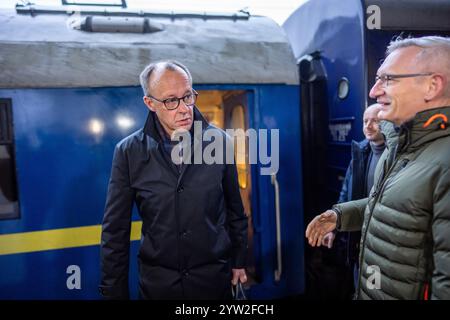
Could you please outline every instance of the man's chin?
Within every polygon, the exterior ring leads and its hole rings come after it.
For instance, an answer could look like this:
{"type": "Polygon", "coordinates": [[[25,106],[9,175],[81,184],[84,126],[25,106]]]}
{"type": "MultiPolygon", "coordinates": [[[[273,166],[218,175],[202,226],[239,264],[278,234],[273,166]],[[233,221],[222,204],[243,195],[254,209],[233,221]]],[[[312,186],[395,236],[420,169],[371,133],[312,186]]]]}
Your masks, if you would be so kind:
{"type": "Polygon", "coordinates": [[[180,125],[177,129],[177,130],[184,131],[189,131],[191,128],[192,127],[192,123],[190,123],[188,124],[180,125]]]}

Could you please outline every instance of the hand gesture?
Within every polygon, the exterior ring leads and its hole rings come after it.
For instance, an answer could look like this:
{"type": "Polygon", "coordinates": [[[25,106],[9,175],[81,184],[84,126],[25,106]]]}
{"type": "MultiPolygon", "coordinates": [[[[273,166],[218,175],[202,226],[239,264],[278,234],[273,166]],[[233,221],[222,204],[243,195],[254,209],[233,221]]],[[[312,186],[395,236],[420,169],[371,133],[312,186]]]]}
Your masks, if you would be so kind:
{"type": "Polygon", "coordinates": [[[332,210],[328,210],[323,213],[315,217],[309,224],[306,230],[306,234],[305,234],[308,239],[309,244],[314,247],[316,246],[320,246],[325,235],[332,231],[336,228],[337,214],[332,210]]]}

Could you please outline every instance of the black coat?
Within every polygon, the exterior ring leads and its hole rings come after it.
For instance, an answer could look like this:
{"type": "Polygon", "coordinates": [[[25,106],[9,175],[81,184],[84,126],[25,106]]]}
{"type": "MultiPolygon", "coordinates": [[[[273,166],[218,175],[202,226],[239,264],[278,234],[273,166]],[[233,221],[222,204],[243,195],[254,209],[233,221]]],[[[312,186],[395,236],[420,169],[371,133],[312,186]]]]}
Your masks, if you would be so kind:
{"type": "MultiPolygon", "coordinates": [[[[232,164],[184,164],[180,174],[164,152],[161,138],[156,129],[154,112],[150,112],[144,128],[129,136],[117,144],[114,154],[112,169],[102,227],[101,250],[101,278],[100,291],[105,298],[113,298],[125,299],[129,297],[128,286],[129,252],[131,213],[134,202],[143,221],[142,229],[141,244],[138,256],[140,297],[146,299],[225,299],[230,297],[231,268],[244,267],[247,243],[247,218],[244,212],[239,190],[236,166],[232,164]]],[[[225,138],[225,133],[221,130],[209,125],[196,108],[194,108],[194,121],[202,121],[203,130],[215,130],[225,138]]],[[[203,142],[201,146],[203,151],[209,142],[203,142]]]]}
{"type": "MultiPolygon", "coordinates": [[[[367,167],[371,152],[370,142],[366,139],[365,139],[359,142],[352,141],[351,150],[352,159],[347,169],[346,174],[341,191],[338,203],[341,203],[361,199],[367,197],[368,190],[367,189],[367,167]]],[[[345,263],[352,270],[358,261],[359,249],[359,244],[361,236],[361,231],[355,231],[353,232],[348,232],[340,235],[340,240],[345,248],[346,253],[345,254],[346,258],[345,263]]]]}
{"type": "Polygon", "coordinates": [[[367,197],[368,192],[367,187],[366,177],[368,161],[371,151],[370,142],[366,139],[360,142],[352,141],[351,150],[351,156],[352,158],[347,170],[338,202],[341,203],[361,199],[367,197]]]}

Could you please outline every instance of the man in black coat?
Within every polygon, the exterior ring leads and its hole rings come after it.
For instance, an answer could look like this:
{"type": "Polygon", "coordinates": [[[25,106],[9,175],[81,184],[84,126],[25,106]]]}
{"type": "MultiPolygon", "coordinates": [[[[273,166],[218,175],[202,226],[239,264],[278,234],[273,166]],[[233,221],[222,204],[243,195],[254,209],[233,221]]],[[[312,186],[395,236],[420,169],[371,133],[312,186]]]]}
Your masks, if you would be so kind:
{"type": "Polygon", "coordinates": [[[143,101],[150,111],[144,127],[118,143],[115,149],[102,227],[101,250],[101,277],[100,292],[106,299],[127,299],[129,295],[128,282],[131,215],[133,204],[137,206],[142,222],[141,244],[138,256],[139,274],[139,297],[144,299],[231,299],[231,283],[246,282],[245,261],[247,242],[247,221],[240,196],[235,163],[226,163],[226,151],[216,153],[216,163],[208,164],[194,156],[202,153],[210,143],[201,137],[207,132],[224,140],[229,139],[223,131],[208,124],[195,105],[197,94],[192,87],[192,78],[188,69],[177,61],[163,61],[148,65],[141,74],[140,79],[144,94],[143,101]],[[177,141],[171,140],[179,132],[189,135],[188,148],[180,151],[177,141]]]}
{"type": "MultiPolygon", "coordinates": [[[[379,104],[373,104],[366,109],[363,116],[363,131],[365,139],[359,142],[352,141],[351,150],[352,157],[345,176],[338,203],[342,203],[367,197],[373,185],[375,168],[381,155],[385,148],[385,141],[379,125],[379,121],[377,115],[379,108],[379,104]]],[[[336,236],[338,256],[344,266],[345,272],[344,278],[346,283],[343,285],[344,298],[350,298],[355,290],[355,284],[357,276],[359,245],[361,234],[360,230],[353,232],[349,232],[341,233],[336,236]]],[[[336,234],[331,232],[323,238],[322,244],[331,249],[336,234]]]]}

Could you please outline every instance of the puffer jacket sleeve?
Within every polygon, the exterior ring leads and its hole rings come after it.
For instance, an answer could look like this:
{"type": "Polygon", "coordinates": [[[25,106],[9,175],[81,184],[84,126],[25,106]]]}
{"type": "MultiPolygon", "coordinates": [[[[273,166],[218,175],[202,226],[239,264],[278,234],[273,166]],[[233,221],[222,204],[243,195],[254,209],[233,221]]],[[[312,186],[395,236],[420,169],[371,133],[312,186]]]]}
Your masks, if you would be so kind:
{"type": "Polygon", "coordinates": [[[244,268],[246,265],[247,241],[247,233],[248,219],[244,212],[244,210],[239,189],[237,173],[237,169],[235,164],[226,164],[225,172],[222,183],[224,192],[225,201],[227,212],[227,218],[226,218],[228,230],[232,245],[232,251],[231,268],[244,268]]]}
{"type": "Polygon", "coordinates": [[[441,299],[450,300],[450,169],[448,169],[441,176],[434,192],[434,202],[432,226],[433,241],[434,245],[433,251],[434,259],[434,270],[432,275],[431,292],[431,299],[441,299]]]}
{"type": "Polygon", "coordinates": [[[128,282],[129,262],[130,234],[131,226],[131,215],[134,198],[134,194],[130,185],[128,163],[123,145],[119,144],[115,148],[104,215],[102,225],[101,248],[101,282],[99,288],[101,295],[106,299],[129,299],[129,294],[128,282]]]}
{"type": "Polygon", "coordinates": [[[342,203],[334,205],[332,209],[336,211],[340,214],[341,223],[338,231],[361,231],[364,219],[364,212],[368,202],[368,198],[363,198],[363,199],[342,203]]]}

